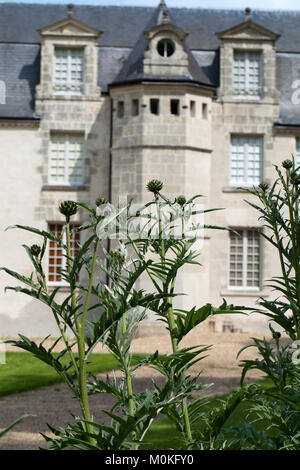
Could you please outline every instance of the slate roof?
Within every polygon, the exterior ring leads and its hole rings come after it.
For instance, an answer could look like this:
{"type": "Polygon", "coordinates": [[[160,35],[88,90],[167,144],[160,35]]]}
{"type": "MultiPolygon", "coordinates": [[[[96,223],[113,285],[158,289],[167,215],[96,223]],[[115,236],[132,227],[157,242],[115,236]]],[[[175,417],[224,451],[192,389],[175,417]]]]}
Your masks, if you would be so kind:
{"type": "MultiPolygon", "coordinates": [[[[166,76],[146,76],[143,71],[143,61],[145,52],[148,48],[149,43],[144,33],[149,31],[162,24],[164,8],[158,7],[155,11],[145,29],[139,37],[128,58],[125,62],[119,73],[116,77],[113,82],[114,85],[125,82],[155,80],[158,81],[166,81],[166,76]]],[[[171,80],[177,82],[188,81],[196,82],[206,86],[213,87],[214,85],[207,75],[205,74],[200,65],[194,57],[189,48],[185,47],[185,49],[188,55],[189,65],[188,69],[189,75],[185,76],[173,76],[171,80]]],[[[172,16],[170,14],[168,9],[167,12],[169,23],[177,26],[172,16]]],[[[167,81],[171,81],[169,77],[167,81]]]]}
{"type": "MultiPolygon", "coordinates": [[[[66,5],[0,3],[0,79],[6,83],[6,105],[0,104],[0,118],[35,119],[34,104],[34,89],[39,82],[40,54],[40,36],[36,30],[67,17],[66,5]]],[[[155,14],[155,8],[74,5],[74,17],[86,24],[104,32],[99,39],[99,84],[103,91],[107,91],[107,85],[115,80],[120,73],[133,48],[149,26],[155,14]]],[[[280,123],[292,125],[300,124],[300,105],[292,104],[292,96],[295,91],[292,87],[294,81],[300,78],[300,12],[284,11],[256,11],[250,13],[253,21],[281,35],[276,44],[277,56],[277,85],[280,92],[280,123]]],[[[186,42],[193,54],[195,61],[193,65],[204,74],[209,81],[218,87],[219,73],[219,41],[214,34],[240,23],[244,20],[244,11],[234,10],[170,8],[170,14],[173,22],[189,35],[186,42]]]]}
{"type": "Polygon", "coordinates": [[[35,119],[34,105],[35,87],[40,82],[40,46],[32,44],[0,44],[0,79],[5,83],[5,104],[0,104],[0,118],[35,119]]]}
{"type": "MultiPolygon", "coordinates": [[[[155,10],[155,8],[79,5],[75,5],[73,10],[75,18],[103,32],[99,40],[102,46],[121,47],[133,48],[138,39],[147,26],[155,10]]],[[[40,37],[37,30],[62,19],[66,16],[66,5],[44,4],[0,3],[0,42],[40,43],[40,37]]],[[[219,46],[219,41],[214,34],[236,25],[244,21],[244,10],[238,10],[170,8],[170,14],[176,25],[189,34],[187,42],[190,49],[207,50],[216,50],[219,46]]],[[[253,21],[281,35],[276,46],[277,50],[283,52],[300,52],[300,11],[267,11],[253,10],[251,14],[253,21]]]]}

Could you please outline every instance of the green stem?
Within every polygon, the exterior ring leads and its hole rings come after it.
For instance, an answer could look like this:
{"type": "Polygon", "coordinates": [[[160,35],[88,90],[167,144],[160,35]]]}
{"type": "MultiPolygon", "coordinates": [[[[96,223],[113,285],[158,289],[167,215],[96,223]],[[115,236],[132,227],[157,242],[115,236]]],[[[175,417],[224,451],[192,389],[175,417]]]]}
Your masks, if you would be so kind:
{"type": "MultiPolygon", "coordinates": [[[[124,365],[125,373],[127,389],[128,397],[129,411],[130,415],[133,415],[135,410],[133,398],[132,382],[131,377],[129,366],[129,358],[125,356],[124,365]]],[[[122,324],[122,330],[123,336],[126,332],[127,328],[125,315],[123,315],[121,320],[122,324]]]]}
{"type": "MultiPolygon", "coordinates": [[[[177,353],[179,349],[178,346],[178,342],[176,337],[174,333],[176,328],[176,326],[173,309],[173,301],[172,297],[168,297],[167,301],[168,305],[167,315],[169,328],[170,332],[173,353],[177,353]]],[[[182,408],[184,420],[185,427],[186,437],[188,441],[192,441],[192,435],[189,416],[188,409],[187,400],[185,397],[182,402],[182,408]]],[[[171,286],[171,293],[173,293],[175,284],[175,279],[173,279],[171,286]]]]}
{"type": "MultiPolygon", "coordinates": [[[[69,344],[69,342],[64,330],[58,317],[55,311],[53,310],[52,310],[55,320],[59,329],[64,342],[67,349],[70,355],[75,371],[78,376],[78,368],[76,362],[75,357],[69,344]]],[[[42,279],[43,277],[43,285],[45,290],[48,296],[49,292],[48,287],[45,275],[43,271],[42,279]]],[[[42,270],[42,265],[41,268],[42,270]]]]}
{"type": "MultiPolygon", "coordinates": [[[[90,301],[96,264],[97,254],[99,240],[100,239],[96,238],[93,255],[92,264],[88,287],[84,306],[82,315],[79,326],[79,340],[78,344],[79,362],[79,386],[82,405],[82,411],[85,421],[91,421],[91,417],[88,398],[87,383],[86,376],[87,378],[87,368],[85,352],[85,326],[88,309],[90,301]]],[[[90,423],[86,423],[86,428],[88,433],[92,433],[92,426],[90,423]]],[[[93,443],[95,440],[89,437],[89,441],[93,443]]]]}
{"type": "MultiPolygon", "coordinates": [[[[292,202],[290,196],[290,192],[287,192],[287,200],[289,212],[291,232],[292,249],[293,261],[293,265],[295,273],[296,289],[297,295],[297,299],[298,309],[300,306],[300,282],[299,261],[299,257],[297,239],[297,235],[294,220],[293,200],[294,198],[294,187],[292,187],[292,202]]],[[[295,339],[300,339],[300,332],[299,319],[296,312],[296,328],[297,338],[295,339]]]]}
{"type": "MultiPolygon", "coordinates": [[[[97,251],[99,240],[100,239],[96,238],[93,255],[92,264],[88,287],[82,315],[80,319],[77,313],[77,307],[75,290],[73,286],[71,295],[72,301],[72,307],[76,314],[75,320],[77,332],[78,352],[79,359],[78,374],[79,385],[80,403],[83,417],[85,421],[91,421],[91,415],[89,406],[87,386],[87,379],[86,381],[87,373],[85,347],[85,324],[93,283],[95,269],[96,265],[97,251]]],[[[67,249],[68,263],[67,261],[69,273],[71,271],[72,267],[70,241],[70,229],[69,222],[67,219],[66,227],[67,249]]],[[[89,434],[92,433],[92,426],[90,423],[86,423],[86,429],[89,434]]],[[[89,442],[93,443],[95,442],[92,437],[88,436],[89,442]]]]}
{"type": "MultiPolygon", "coordinates": [[[[176,325],[174,316],[173,305],[173,297],[171,296],[167,298],[167,319],[171,338],[172,346],[173,353],[178,352],[178,341],[175,333],[176,329],[176,325]]],[[[159,240],[161,244],[161,251],[160,255],[163,266],[165,261],[165,247],[163,238],[162,233],[162,227],[160,211],[160,206],[158,200],[158,195],[155,196],[156,202],[158,219],[159,231],[159,240]]],[[[188,441],[192,441],[192,435],[189,416],[187,402],[185,397],[182,402],[182,408],[185,426],[186,437],[188,441]]],[[[173,294],[175,286],[175,276],[171,283],[170,293],[173,294]]],[[[168,285],[164,285],[164,291],[167,295],[168,291],[168,285]]],[[[182,229],[184,232],[184,219],[182,215],[182,229]]]]}
{"type": "MultiPolygon", "coordinates": [[[[70,240],[70,225],[68,220],[67,219],[66,226],[66,232],[67,252],[67,264],[68,272],[70,273],[72,269],[71,253],[70,240]]],[[[79,322],[77,312],[77,307],[76,296],[75,287],[74,289],[72,285],[71,287],[71,291],[72,289],[71,295],[71,299],[73,312],[75,312],[75,321],[78,332],[79,326],[79,322]]]]}
{"type": "MultiPolygon", "coordinates": [[[[129,357],[128,356],[123,359],[123,364],[125,375],[127,391],[128,403],[128,410],[130,415],[133,416],[135,411],[135,408],[133,396],[132,379],[130,371],[129,357]]],[[[125,315],[123,314],[121,321],[123,335],[125,334],[127,330],[126,319],[125,315]]],[[[133,431],[132,436],[133,440],[135,440],[137,435],[133,431]]],[[[133,449],[134,450],[138,450],[138,445],[136,444],[133,449]]]]}

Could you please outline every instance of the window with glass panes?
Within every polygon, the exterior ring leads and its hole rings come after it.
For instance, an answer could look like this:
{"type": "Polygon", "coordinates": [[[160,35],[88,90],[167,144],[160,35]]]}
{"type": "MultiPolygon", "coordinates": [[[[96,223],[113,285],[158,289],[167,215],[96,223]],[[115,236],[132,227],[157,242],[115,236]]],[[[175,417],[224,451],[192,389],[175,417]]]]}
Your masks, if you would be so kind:
{"type": "Polygon", "coordinates": [[[69,48],[71,49],[63,48],[55,48],[54,81],[54,90],[57,92],[71,92],[77,94],[82,93],[83,79],[84,52],[83,49],[69,48]]]}
{"type": "Polygon", "coordinates": [[[261,53],[257,52],[239,52],[234,52],[233,75],[233,87],[234,95],[245,97],[259,97],[261,93],[261,53]]]}
{"type": "Polygon", "coordinates": [[[85,179],[84,156],[84,139],[83,135],[77,134],[52,134],[50,140],[50,150],[49,173],[48,182],[51,184],[56,184],[79,185],[84,184],[85,179]]]}
{"type": "MultiPolygon", "coordinates": [[[[61,270],[67,270],[67,262],[66,253],[64,249],[53,241],[49,241],[48,262],[48,283],[59,284],[66,284],[66,283],[62,276],[61,270]]],[[[63,232],[63,223],[49,223],[48,227],[50,232],[56,237],[61,238],[66,245],[65,232],[63,232]]],[[[80,232],[71,232],[70,236],[70,240],[71,256],[73,257],[77,254],[79,250],[80,238],[80,232]]],[[[77,225],[73,224],[70,224],[70,229],[73,230],[77,225]]]]}
{"type": "Polygon", "coordinates": [[[259,137],[243,136],[232,136],[231,141],[231,167],[230,176],[231,184],[236,185],[256,185],[260,183],[262,178],[263,145],[263,139],[259,137]]]}
{"type": "Polygon", "coordinates": [[[234,231],[238,233],[230,232],[230,243],[229,276],[229,287],[236,288],[243,288],[247,289],[256,288],[256,289],[260,287],[260,275],[261,253],[261,241],[259,233],[253,230],[243,229],[244,230],[236,229],[234,231]]]}

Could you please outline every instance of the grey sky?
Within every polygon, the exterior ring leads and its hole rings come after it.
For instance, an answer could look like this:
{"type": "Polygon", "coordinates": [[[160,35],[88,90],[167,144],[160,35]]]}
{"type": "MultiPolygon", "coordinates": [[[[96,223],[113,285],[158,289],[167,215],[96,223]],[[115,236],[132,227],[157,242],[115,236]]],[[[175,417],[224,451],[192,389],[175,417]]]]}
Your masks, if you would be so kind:
{"type": "MultiPolygon", "coordinates": [[[[299,0],[275,0],[263,2],[259,0],[185,0],[167,0],[168,7],[207,8],[232,8],[243,9],[247,7],[264,10],[268,9],[291,10],[300,10],[300,4],[299,0]]],[[[142,6],[157,6],[160,0],[72,0],[73,4],[112,5],[123,6],[127,5],[142,6]]],[[[13,3],[48,3],[65,4],[70,3],[70,0],[9,0],[0,0],[0,4],[6,2],[13,3]]]]}

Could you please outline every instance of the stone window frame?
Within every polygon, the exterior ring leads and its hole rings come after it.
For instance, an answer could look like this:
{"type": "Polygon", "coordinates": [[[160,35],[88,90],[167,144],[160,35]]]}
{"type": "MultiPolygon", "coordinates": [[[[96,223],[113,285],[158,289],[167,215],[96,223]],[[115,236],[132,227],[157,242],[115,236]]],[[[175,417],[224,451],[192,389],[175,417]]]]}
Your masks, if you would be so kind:
{"type": "Polygon", "coordinates": [[[196,100],[190,100],[190,107],[189,105],[190,111],[190,117],[192,118],[196,118],[197,116],[197,107],[196,100]]]}
{"type": "Polygon", "coordinates": [[[264,60],[263,55],[263,50],[259,48],[251,49],[247,48],[243,48],[233,47],[232,75],[232,87],[233,99],[240,101],[258,101],[262,99],[263,85],[263,64],[264,60]],[[249,72],[250,66],[249,55],[255,55],[259,56],[259,80],[260,80],[258,89],[260,93],[256,94],[244,93],[246,94],[235,93],[234,78],[235,58],[236,54],[241,54],[245,55],[245,87],[246,93],[248,89],[247,84],[249,84],[249,72]]]}
{"type": "Polygon", "coordinates": [[[99,100],[101,93],[101,89],[98,83],[99,53],[99,47],[98,38],[102,33],[72,18],[66,18],[66,19],[37,31],[42,35],[41,54],[41,59],[40,82],[36,88],[36,100],[50,99],[63,100],[99,100]],[[54,90],[55,60],[55,48],[73,49],[83,49],[84,53],[83,64],[84,77],[82,89],[82,93],[65,91],[64,93],[58,93],[54,90]],[[71,30],[67,29],[71,26],[71,30]]]}
{"type": "Polygon", "coordinates": [[[149,106],[150,114],[155,116],[159,116],[160,114],[161,103],[160,102],[160,98],[154,98],[154,97],[149,99],[149,106]]]}
{"type": "Polygon", "coordinates": [[[64,45],[58,44],[54,46],[53,60],[53,64],[52,71],[53,69],[52,80],[52,88],[54,96],[65,95],[72,95],[70,96],[77,95],[82,96],[84,93],[85,79],[86,57],[86,46],[84,45],[79,46],[75,45],[64,45]],[[67,80],[67,84],[70,88],[69,89],[63,90],[56,90],[56,50],[63,50],[67,52],[67,73],[69,80],[67,80]],[[71,56],[70,52],[75,50],[78,51],[82,51],[82,80],[78,86],[78,90],[71,88],[73,80],[70,80],[70,76],[72,72],[71,65],[71,56]]]}
{"type": "Polygon", "coordinates": [[[117,118],[120,119],[124,118],[125,116],[125,101],[123,100],[118,100],[117,105],[117,118]]]}
{"type": "Polygon", "coordinates": [[[206,120],[207,122],[208,118],[208,103],[204,102],[202,102],[202,120],[206,120]]]}
{"type": "MultiPolygon", "coordinates": [[[[229,179],[230,187],[234,188],[239,187],[243,187],[247,188],[248,187],[257,186],[263,179],[264,157],[264,136],[260,134],[250,134],[232,133],[230,136],[230,156],[229,179]],[[243,181],[232,181],[232,143],[233,139],[242,139],[246,140],[251,138],[255,139],[259,139],[261,142],[260,168],[259,181],[254,181],[248,178],[243,181]]],[[[247,151],[247,162],[244,166],[248,175],[248,149],[247,151]]]]}
{"type": "Polygon", "coordinates": [[[47,175],[47,185],[52,188],[59,187],[63,187],[72,189],[72,187],[78,188],[79,187],[85,187],[87,183],[87,166],[85,132],[83,131],[74,131],[62,130],[64,131],[51,130],[49,134],[48,156],[47,175]],[[65,169],[64,182],[56,182],[50,180],[51,162],[51,145],[53,136],[61,136],[65,137],[67,143],[70,136],[78,136],[82,137],[83,151],[83,158],[82,156],[83,164],[83,173],[81,181],[72,183],[69,180],[67,169],[68,155],[67,156],[68,148],[68,144],[66,145],[65,150],[65,159],[64,163],[65,165],[65,169]]]}
{"type": "Polygon", "coordinates": [[[131,103],[131,114],[134,118],[135,117],[139,116],[140,112],[140,102],[139,98],[132,98],[131,103]]]}
{"type": "Polygon", "coordinates": [[[175,98],[171,98],[170,101],[170,113],[172,116],[179,117],[180,115],[180,99],[175,98]]]}
{"type": "Polygon", "coordinates": [[[228,232],[227,267],[227,287],[228,291],[245,292],[247,291],[252,292],[260,292],[262,288],[262,279],[263,257],[263,249],[262,236],[259,232],[262,230],[258,228],[247,227],[231,226],[230,228],[238,232],[242,232],[242,284],[239,286],[231,284],[230,275],[231,252],[232,248],[231,242],[232,232],[228,232]],[[258,234],[259,246],[258,278],[258,286],[251,286],[247,285],[249,279],[247,275],[249,261],[248,258],[248,235],[250,232],[254,234],[258,234]]]}

